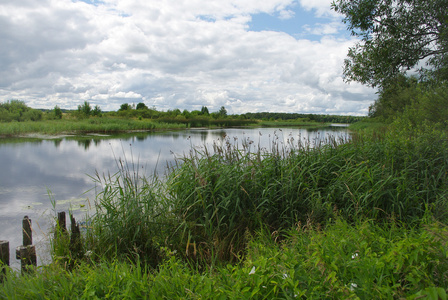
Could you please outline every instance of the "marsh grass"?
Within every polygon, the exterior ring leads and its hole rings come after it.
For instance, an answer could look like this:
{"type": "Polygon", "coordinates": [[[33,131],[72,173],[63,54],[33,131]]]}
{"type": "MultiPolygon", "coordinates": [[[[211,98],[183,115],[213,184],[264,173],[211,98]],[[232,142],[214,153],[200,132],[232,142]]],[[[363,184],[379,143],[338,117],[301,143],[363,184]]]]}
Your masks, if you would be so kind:
{"type": "Polygon", "coordinates": [[[139,163],[132,158],[116,159],[118,172],[114,174],[96,174],[93,178],[100,190],[96,199],[94,215],[90,221],[93,229],[85,242],[85,249],[103,257],[138,260],[156,267],[161,261],[160,249],[166,247],[195,266],[204,268],[228,262],[237,263],[246,256],[248,238],[261,228],[273,234],[295,226],[299,223],[323,227],[339,218],[355,224],[358,220],[371,219],[387,227],[392,220],[411,227],[429,215],[445,223],[448,217],[447,193],[448,155],[447,139],[439,133],[412,136],[371,132],[353,136],[349,139],[328,137],[309,140],[285,136],[281,129],[269,137],[268,147],[261,147],[261,139],[257,142],[244,137],[240,140],[226,136],[210,145],[199,148],[193,148],[169,168],[167,178],[141,176],[139,163]]]}
{"type": "Polygon", "coordinates": [[[293,120],[289,121],[280,121],[276,120],[278,121],[262,121],[257,123],[256,126],[269,127],[273,127],[277,128],[282,127],[295,127],[314,128],[318,128],[327,127],[331,124],[330,123],[326,123],[313,121],[293,120]]]}
{"type": "Polygon", "coordinates": [[[185,124],[175,123],[170,123],[158,122],[145,119],[139,120],[103,117],[101,118],[94,118],[78,120],[67,119],[61,120],[48,120],[36,122],[29,121],[25,122],[18,122],[0,123],[0,136],[16,136],[31,133],[53,134],[64,133],[86,133],[90,132],[101,133],[114,133],[141,130],[173,129],[186,128],[185,124]]]}
{"type": "Polygon", "coordinates": [[[223,142],[214,144],[214,151],[193,149],[190,154],[180,159],[179,164],[172,168],[167,184],[168,192],[173,202],[173,210],[180,222],[176,244],[186,248],[180,250],[190,256],[199,256],[210,263],[215,260],[236,261],[244,255],[247,242],[246,235],[264,227],[273,232],[292,227],[299,222],[310,222],[324,226],[339,216],[351,222],[366,218],[373,219],[384,224],[396,219],[410,226],[420,220],[429,211],[440,220],[447,220],[447,182],[448,160],[446,140],[436,136],[427,135],[416,138],[379,136],[375,134],[354,137],[350,142],[337,140],[297,142],[289,141],[285,144],[279,143],[284,139],[273,136],[270,149],[252,148],[253,143],[245,141],[241,147],[227,137],[223,142]]]}
{"type": "MultiPolygon", "coordinates": [[[[8,269],[4,283],[0,287],[0,298],[62,298],[68,296],[78,298],[110,297],[115,298],[186,298],[190,299],[213,298],[219,299],[280,298],[343,299],[402,298],[417,299],[427,297],[445,299],[448,282],[447,245],[448,241],[447,218],[448,140],[444,132],[426,131],[422,134],[405,132],[367,132],[352,136],[351,140],[321,139],[313,141],[285,139],[281,130],[269,138],[269,146],[263,148],[254,141],[244,138],[240,141],[226,137],[208,147],[194,148],[172,165],[166,178],[146,178],[142,175],[138,160],[117,159],[118,173],[93,176],[100,190],[96,199],[95,213],[89,221],[89,229],[84,233],[83,250],[94,253],[90,258],[82,257],[69,269],[57,263],[42,267],[33,275],[19,276],[8,269]]],[[[60,256],[67,256],[61,239],[60,256]]]]}
{"type": "Polygon", "coordinates": [[[140,261],[154,267],[159,261],[159,249],[164,241],[164,237],[169,229],[170,221],[167,215],[168,211],[166,199],[160,190],[164,183],[155,176],[149,179],[139,173],[145,171],[132,156],[129,160],[125,157],[116,159],[118,171],[114,174],[96,174],[92,178],[96,183],[99,190],[95,203],[95,213],[90,220],[92,228],[92,237],[87,243],[87,248],[104,258],[111,259],[119,258],[134,261],[140,261]]]}

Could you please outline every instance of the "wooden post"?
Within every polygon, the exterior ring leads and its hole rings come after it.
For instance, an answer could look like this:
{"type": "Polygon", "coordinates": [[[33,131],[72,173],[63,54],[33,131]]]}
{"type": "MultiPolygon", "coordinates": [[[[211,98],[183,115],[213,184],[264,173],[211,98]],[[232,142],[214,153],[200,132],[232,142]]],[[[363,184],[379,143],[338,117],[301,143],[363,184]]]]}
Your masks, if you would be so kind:
{"type": "Polygon", "coordinates": [[[2,271],[0,274],[0,283],[3,282],[3,278],[6,274],[6,266],[9,266],[10,260],[9,241],[1,240],[0,241],[0,269],[2,269],[2,271]]]}
{"type": "Polygon", "coordinates": [[[25,246],[32,245],[32,235],[31,226],[32,222],[31,219],[29,219],[27,215],[23,219],[22,223],[23,227],[23,244],[21,245],[25,246]]]}
{"type": "Polygon", "coordinates": [[[71,215],[70,214],[71,224],[71,232],[69,248],[72,258],[76,259],[82,257],[82,252],[81,235],[79,227],[79,224],[77,224],[75,218],[71,215]]]}
{"type": "Polygon", "coordinates": [[[36,250],[34,245],[32,245],[32,234],[31,225],[32,223],[28,216],[25,216],[22,222],[23,230],[22,228],[23,234],[23,245],[16,248],[16,259],[21,259],[21,267],[22,273],[30,270],[29,266],[37,266],[37,259],[36,250]]]}
{"type": "Polygon", "coordinates": [[[66,224],[66,213],[63,211],[58,213],[58,228],[61,232],[65,232],[67,231],[66,224]]]}
{"type": "Polygon", "coordinates": [[[10,256],[9,245],[9,241],[1,240],[0,241],[0,261],[5,265],[9,266],[10,262],[10,256]]]}
{"type": "Polygon", "coordinates": [[[54,235],[55,241],[63,235],[65,235],[69,232],[67,232],[66,221],[66,214],[63,210],[63,212],[58,212],[57,222],[55,230],[55,237],[54,235]]]}

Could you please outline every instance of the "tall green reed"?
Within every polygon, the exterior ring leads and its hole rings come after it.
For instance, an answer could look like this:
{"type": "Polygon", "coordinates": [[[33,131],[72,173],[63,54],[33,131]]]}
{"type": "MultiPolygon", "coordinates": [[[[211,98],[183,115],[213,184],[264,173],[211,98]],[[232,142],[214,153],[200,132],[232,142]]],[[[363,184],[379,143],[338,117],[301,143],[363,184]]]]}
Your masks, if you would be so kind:
{"type": "Polygon", "coordinates": [[[252,141],[244,141],[241,146],[227,137],[223,142],[213,144],[214,152],[207,149],[192,149],[189,155],[181,158],[179,164],[172,169],[167,184],[168,192],[173,202],[173,210],[179,220],[178,237],[186,248],[186,254],[193,244],[195,254],[213,259],[237,260],[244,252],[247,234],[265,226],[272,232],[293,226],[298,222],[310,222],[324,224],[339,216],[352,221],[365,218],[371,218],[382,222],[397,219],[410,224],[422,218],[429,209],[440,219],[445,220],[447,216],[447,174],[448,166],[446,141],[435,140],[429,136],[411,140],[375,134],[359,136],[348,142],[329,138],[325,141],[290,141],[284,143],[280,132],[273,136],[269,149],[255,148],[252,141]]]}
{"type": "Polygon", "coordinates": [[[96,212],[91,219],[93,230],[93,238],[89,243],[88,247],[103,257],[111,259],[116,258],[125,258],[135,261],[139,260],[146,264],[154,266],[159,263],[159,247],[164,244],[163,237],[167,235],[169,228],[167,217],[167,202],[161,190],[162,182],[155,177],[149,179],[140,173],[143,169],[132,157],[130,162],[124,155],[124,159],[120,158],[116,159],[118,172],[114,174],[102,174],[96,173],[94,180],[101,189],[96,198],[95,205],[96,212]]]}

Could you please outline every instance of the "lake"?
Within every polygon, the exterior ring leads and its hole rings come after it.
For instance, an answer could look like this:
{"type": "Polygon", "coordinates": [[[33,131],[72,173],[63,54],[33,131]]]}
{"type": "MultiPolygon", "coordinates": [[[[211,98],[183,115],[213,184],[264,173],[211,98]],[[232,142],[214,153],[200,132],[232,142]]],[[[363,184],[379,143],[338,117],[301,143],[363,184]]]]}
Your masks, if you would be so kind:
{"type": "Polygon", "coordinates": [[[341,126],[332,126],[327,128],[313,129],[286,128],[194,129],[168,132],[134,133],[111,135],[93,135],[54,137],[43,139],[16,138],[12,139],[0,139],[0,163],[1,167],[0,180],[0,240],[8,240],[10,244],[10,262],[12,267],[17,268],[20,262],[15,259],[15,248],[22,244],[21,224],[24,216],[29,216],[33,223],[33,243],[37,247],[38,264],[48,263],[48,238],[51,225],[57,212],[71,210],[78,221],[86,215],[90,206],[93,202],[98,188],[91,177],[97,174],[115,174],[118,170],[117,163],[120,159],[132,167],[139,168],[139,175],[152,176],[155,172],[160,176],[165,175],[167,163],[173,163],[175,158],[189,152],[192,147],[212,146],[214,142],[221,143],[226,136],[230,142],[240,147],[244,144],[249,145],[252,152],[260,148],[270,149],[273,140],[286,144],[292,141],[296,146],[299,142],[320,143],[332,136],[344,139],[349,139],[348,128],[341,126]]]}

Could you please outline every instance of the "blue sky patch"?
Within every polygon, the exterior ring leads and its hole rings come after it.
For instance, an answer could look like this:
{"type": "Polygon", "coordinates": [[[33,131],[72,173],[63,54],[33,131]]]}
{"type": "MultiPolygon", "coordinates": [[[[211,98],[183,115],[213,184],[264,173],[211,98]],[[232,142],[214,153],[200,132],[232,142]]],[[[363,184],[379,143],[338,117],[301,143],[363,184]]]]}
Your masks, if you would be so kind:
{"type": "Polygon", "coordinates": [[[315,25],[330,23],[332,19],[315,17],[312,12],[303,10],[299,7],[295,7],[294,9],[289,9],[294,12],[292,18],[283,19],[278,12],[274,14],[261,13],[252,15],[252,20],[249,24],[249,31],[269,31],[284,32],[296,38],[305,38],[313,40],[319,40],[321,36],[308,32],[305,28],[313,28],[317,26],[315,25]]]}

